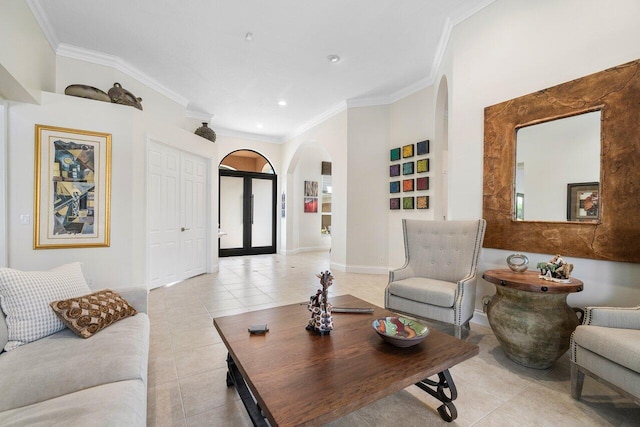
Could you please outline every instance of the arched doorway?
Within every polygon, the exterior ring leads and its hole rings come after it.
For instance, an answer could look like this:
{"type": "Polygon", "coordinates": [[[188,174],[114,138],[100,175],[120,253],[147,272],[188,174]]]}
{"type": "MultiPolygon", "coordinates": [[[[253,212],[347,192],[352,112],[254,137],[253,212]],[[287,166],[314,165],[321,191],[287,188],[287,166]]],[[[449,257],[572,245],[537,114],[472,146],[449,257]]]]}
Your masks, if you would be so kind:
{"type": "Polygon", "coordinates": [[[271,164],[264,156],[252,150],[242,149],[230,153],[221,160],[219,167],[219,228],[224,233],[219,240],[219,257],[243,255],[267,254],[276,252],[276,203],[277,177],[271,164]]]}

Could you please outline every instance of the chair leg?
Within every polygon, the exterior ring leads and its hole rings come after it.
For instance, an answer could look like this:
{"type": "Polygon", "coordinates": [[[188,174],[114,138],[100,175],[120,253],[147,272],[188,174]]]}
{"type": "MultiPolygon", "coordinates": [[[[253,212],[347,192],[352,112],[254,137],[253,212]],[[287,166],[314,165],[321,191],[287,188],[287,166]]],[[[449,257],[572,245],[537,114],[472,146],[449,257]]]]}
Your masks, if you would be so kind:
{"type": "Polygon", "coordinates": [[[470,327],[469,320],[462,325],[461,326],[455,325],[454,326],[454,336],[459,339],[463,339],[463,330],[468,332],[469,330],[470,332],[470,327]]]}
{"type": "Polygon", "coordinates": [[[584,379],[584,373],[580,371],[578,365],[572,361],[570,364],[571,388],[571,396],[576,400],[580,400],[583,387],[584,379]]]}

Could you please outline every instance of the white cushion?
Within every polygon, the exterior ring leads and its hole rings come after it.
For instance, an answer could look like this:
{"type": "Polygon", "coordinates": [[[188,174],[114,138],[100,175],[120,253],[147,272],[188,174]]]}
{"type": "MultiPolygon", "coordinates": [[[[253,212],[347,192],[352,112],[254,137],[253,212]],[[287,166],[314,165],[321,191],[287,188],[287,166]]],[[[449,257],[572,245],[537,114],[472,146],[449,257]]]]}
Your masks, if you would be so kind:
{"type": "Polygon", "coordinates": [[[65,326],[48,304],[52,301],[76,297],[91,293],[81,270],[81,263],[77,262],[64,265],[45,272],[40,271],[26,272],[8,268],[0,268],[0,305],[6,316],[6,321],[8,332],[8,341],[4,348],[5,352],[12,350],[19,346],[42,338],[64,329],[65,326]]]}

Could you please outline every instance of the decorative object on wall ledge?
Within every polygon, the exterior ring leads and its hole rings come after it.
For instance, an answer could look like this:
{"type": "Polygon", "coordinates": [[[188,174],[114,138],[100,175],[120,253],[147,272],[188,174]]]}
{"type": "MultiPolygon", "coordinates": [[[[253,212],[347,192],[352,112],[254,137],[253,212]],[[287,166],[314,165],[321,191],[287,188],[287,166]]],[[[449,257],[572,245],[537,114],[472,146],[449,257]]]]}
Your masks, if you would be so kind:
{"type": "Polygon", "coordinates": [[[515,272],[523,272],[527,270],[529,261],[527,256],[523,254],[518,253],[508,256],[506,259],[507,264],[510,269],[515,272]]]}
{"type": "Polygon", "coordinates": [[[131,106],[136,108],[140,110],[143,110],[141,103],[143,98],[135,97],[132,93],[125,89],[118,83],[116,82],[113,87],[109,89],[108,94],[110,98],[112,103],[131,106]]]}
{"type": "Polygon", "coordinates": [[[202,122],[202,126],[196,129],[194,133],[199,136],[208,140],[215,143],[216,139],[216,134],[214,130],[208,127],[208,123],[206,122],[202,122]]]}
{"type": "Polygon", "coordinates": [[[78,84],[74,84],[66,87],[64,92],[66,95],[79,97],[89,99],[101,101],[111,103],[111,99],[109,95],[103,91],[94,87],[86,85],[78,84]]]}
{"type": "Polygon", "coordinates": [[[35,194],[34,249],[49,249],[109,246],[110,232],[110,178],[111,134],[41,125],[36,125],[35,182],[35,194]]]}

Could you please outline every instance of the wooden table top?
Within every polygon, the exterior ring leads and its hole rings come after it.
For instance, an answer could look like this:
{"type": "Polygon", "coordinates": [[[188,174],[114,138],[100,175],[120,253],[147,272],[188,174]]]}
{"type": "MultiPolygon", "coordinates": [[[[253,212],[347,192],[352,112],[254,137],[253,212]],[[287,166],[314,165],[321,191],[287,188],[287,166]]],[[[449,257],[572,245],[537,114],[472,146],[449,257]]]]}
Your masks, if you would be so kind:
{"type": "Polygon", "coordinates": [[[493,270],[488,270],[483,273],[483,279],[495,285],[503,286],[524,291],[553,294],[579,292],[583,290],[583,281],[570,276],[570,283],[561,283],[540,279],[538,271],[515,272],[509,269],[495,269],[493,270]]]}
{"type": "Polygon", "coordinates": [[[374,307],[374,314],[333,313],[334,330],[329,335],[321,336],[304,329],[311,315],[305,305],[295,304],[214,319],[214,324],[268,420],[273,426],[315,425],[324,424],[436,374],[478,354],[478,346],[458,339],[430,328],[430,333],[424,341],[413,347],[399,348],[383,341],[374,330],[371,324],[375,319],[396,314],[349,295],[329,298],[335,307],[374,307]],[[247,330],[249,325],[268,323],[269,331],[263,335],[250,335],[247,330]]]}

